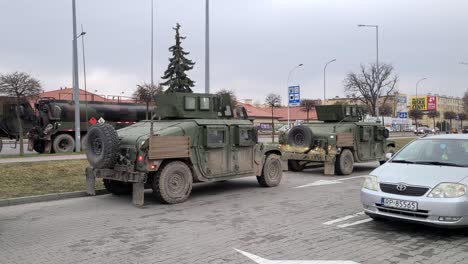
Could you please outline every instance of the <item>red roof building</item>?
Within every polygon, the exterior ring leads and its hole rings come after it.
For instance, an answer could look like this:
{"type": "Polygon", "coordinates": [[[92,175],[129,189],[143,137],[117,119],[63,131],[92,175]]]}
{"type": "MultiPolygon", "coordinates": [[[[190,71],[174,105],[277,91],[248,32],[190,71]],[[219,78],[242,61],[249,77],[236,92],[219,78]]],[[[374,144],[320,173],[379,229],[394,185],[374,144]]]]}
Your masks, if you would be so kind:
{"type": "MultiPolygon", "coordinates": [[[[290,117],[289,119],[294,122],[295,121],[307,121],[307,112],[302,109],[304,108],[298,107],[290,107],[290,117]]],[[[282,122],[288,120],[288,107],[281,107],[279,108],[274,108],[274,114],[280,117],[278,120],[282,122]]],[[[309,120],[317,120],[317,115],[314,107],[314,109],[309,110],[309,120]]]]}
{"type": "MultiPolygon", "coordinates": [[[[89,92],[89,91],[85,92],[84,90],[80,89],[79,91],[80,101],[90,101],[113,102],[130,102],[134,103],[135,101],[134,99],[130,99],[124,96],[104,96],[89,92]]],[[[39,97],[49,97],[54,98],[58,100],[73,100],[73,88],[64,87],[59,89],[60,90],[45,91],[39,94],[39,97]]]]}

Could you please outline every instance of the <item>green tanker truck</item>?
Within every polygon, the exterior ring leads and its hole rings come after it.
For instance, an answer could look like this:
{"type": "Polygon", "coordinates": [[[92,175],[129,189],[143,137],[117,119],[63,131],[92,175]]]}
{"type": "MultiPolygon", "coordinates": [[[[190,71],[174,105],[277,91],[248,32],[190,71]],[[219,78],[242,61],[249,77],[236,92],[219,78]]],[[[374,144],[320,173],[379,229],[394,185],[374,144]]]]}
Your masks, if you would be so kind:
{"type": "MultiPolygon", "coordinates": [[[[18,120],[16,114],[16,105],[14,97],[0,96],[0,153],[3,145],[2,139],[7,139],[18,140],[20,135],[19,131],[19,127],[18,120]]],[[[34,110],[28,101],[21,98],[19,106],[19,113],[20,117],[23,127],[24,134],[33,127],[36,121],[34,110]]]]}
{"type": "MultiPolygon", "coordinates": [[[[72,152],[75,148],[74,105],[73,101],[65,100],[57,100],[53,98],[40,98],[35,105],[37,114],[36,123],[28,133],[28,150],[34,150],[39,153],[64,152],[72,152]]],[[[135,123],[146,118],[146,108],[144,105],[132,103],[120,103],[98,102],[92,101],[86,102],[82,101],[80,104],[80,132],[82,142],[86,141],[86,135],[89,127],[94,124],[105,122],[113,126],[118,129],[135,123]]]]}

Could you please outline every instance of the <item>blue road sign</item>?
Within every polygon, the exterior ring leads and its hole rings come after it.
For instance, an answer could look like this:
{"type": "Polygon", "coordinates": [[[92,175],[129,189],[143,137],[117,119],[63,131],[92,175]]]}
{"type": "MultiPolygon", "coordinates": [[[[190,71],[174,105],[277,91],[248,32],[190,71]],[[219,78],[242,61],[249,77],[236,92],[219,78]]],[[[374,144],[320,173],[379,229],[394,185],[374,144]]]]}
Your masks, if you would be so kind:
{"type": "Polygon", "coordinates": [[[296,85],[298,86],[289,86],[288,89],[288,102],[290,106],[296,106],[300,105],[300,86],[296,85]]]}
{"type": "Polygon", "coordinates": [[[401,118],[407,118],[408,117],[408,113],[406,112],[398,112],[398,117],[401,118]]]}

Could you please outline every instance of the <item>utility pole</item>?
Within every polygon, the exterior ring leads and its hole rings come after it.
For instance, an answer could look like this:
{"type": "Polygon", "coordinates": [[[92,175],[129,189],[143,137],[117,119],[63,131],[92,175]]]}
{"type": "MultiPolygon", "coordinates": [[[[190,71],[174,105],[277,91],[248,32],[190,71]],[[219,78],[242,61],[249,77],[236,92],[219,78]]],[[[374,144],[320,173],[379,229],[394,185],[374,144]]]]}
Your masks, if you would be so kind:
{"type": "Polygon", "coordinates": [[[323,96],[323,105],[327,104],[326,103],[326,69],[328,65],[329,64],[337,60],[335,59],[333,59],[329,61],[325,64],[323,73],[324,77],[324,81],[323,88],[324,91],[323,96]]]}
{"type": "Polygon", "coordinates": [[[209,93],[210,91],[210,75],[209,46],[209,0],[204,0],[206,1],[205,20],[205,93],[209,93]]]}
{"type": "Polygon", "coordinates": [[[82,43],[82,49],[83,67],[84,82],[85,98],[85,113],[86,127],[86,131],[88,128],[88,108],[87,91],[86,72],[85,52],[84,35],[87,33],[83,31],[83,26],[81,23],[81,32],[77,39],[81,37],[82,43]]]}
{"type": "Polygon", "coordinates": [[[77,43],[76,19],[76,1],[72,0],[72,6],[73,28],[73,89],[75,120],[75,149],[77,153],[81,151],[81,140],[80,131],[81,133],[80,124],[80,105],[79,90],[78,67],[77,43]]]}
{"type": "Polygon", "coordinates": [[[153,59],[154,53],[153,49],[154,43],[153,45],[154,37],[153,29],[154,11],[154,7],[153,9],[154,4],[154,0],[151,0],[151,86],[153,89],[154,83],[154,57],[153,59]]]}

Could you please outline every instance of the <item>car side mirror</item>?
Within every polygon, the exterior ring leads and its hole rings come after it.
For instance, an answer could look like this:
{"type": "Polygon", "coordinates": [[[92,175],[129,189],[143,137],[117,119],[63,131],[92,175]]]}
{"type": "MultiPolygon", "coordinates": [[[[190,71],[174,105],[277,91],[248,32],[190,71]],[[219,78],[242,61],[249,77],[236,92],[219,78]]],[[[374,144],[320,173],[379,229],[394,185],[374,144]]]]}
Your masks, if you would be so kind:
{"type": "Polygon", "coordinates": [[[387,160],[393,158],[391,157],[395,154],[393,153],[386,153],[385,157],[386,157],[387,160]]]}

